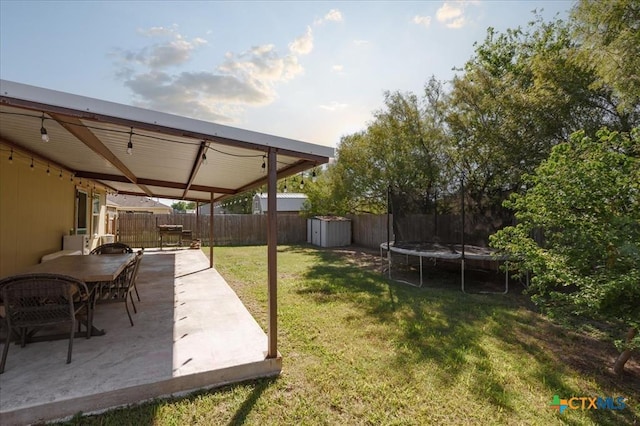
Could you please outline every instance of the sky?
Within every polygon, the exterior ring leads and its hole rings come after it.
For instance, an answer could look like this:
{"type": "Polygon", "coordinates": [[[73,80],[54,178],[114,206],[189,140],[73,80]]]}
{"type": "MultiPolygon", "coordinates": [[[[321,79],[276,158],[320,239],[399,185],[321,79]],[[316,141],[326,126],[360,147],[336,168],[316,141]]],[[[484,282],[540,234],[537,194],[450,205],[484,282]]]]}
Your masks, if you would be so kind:
{"type": "Polygon", "coordinates": [[[574,1],[479,1],[225,1],[0,1],[0,75],[2,79],[155,110],[337,148],[342,137],[365,129],[376,111],[382,109],[385,91],[420,92],[430,77],[448,82],[474,53],[474,42],[483,42],[488,26],[500,31],[525,26],[534,18],[533,9],[547,20],[557,16],[565,20],[574,1]]]}

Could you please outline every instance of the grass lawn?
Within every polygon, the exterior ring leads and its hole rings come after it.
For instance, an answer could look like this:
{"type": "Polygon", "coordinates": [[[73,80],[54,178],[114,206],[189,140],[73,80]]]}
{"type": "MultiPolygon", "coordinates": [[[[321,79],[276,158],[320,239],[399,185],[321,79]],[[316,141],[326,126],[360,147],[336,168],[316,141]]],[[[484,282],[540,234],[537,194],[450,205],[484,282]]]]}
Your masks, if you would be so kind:
{"type": "MultiPolygon", "coordinates": [[[[617,353],[613,347],[585,334],[566,331],[535,313],[517,291],[504,295],[462,294],[455,274],[427,276],[424,289],[389,281],[372,267],[370,260],[350,250],[329,250],[300,246],[283,246],[278,254],[279,349],[283,356],[283,372],[278,378],[259,380],[197,393],[181,399],[159,401],[94,416],[73,419],[69,424],[98,425],[149,424],[150,417],[156,425],[217,424],[294,425],[300,424],[533,425],[629,425],[640,424],[640,366],[636,357],[628,363],[629,371],[623,380],[616,379],[608,369],[617,353]],[[554,394],[561,397],[626,397],[626,408],[619,410],[567,410],[560,415],[550,407],[554,394]]],[[[215,266],[231,285],[261,325],[266,329],[266,246],[252,247],[215,247],[215,266]]]]}

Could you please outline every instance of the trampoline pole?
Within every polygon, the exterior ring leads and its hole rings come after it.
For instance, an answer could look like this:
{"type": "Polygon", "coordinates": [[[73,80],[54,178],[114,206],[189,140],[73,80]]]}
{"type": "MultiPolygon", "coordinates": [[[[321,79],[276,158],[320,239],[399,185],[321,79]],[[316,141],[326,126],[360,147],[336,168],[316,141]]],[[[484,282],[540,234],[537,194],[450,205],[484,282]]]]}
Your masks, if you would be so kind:
{"type": "Polygon", "coordinates": [[[462,249],[461,258],[461,284],[462,292],[465,293],[465,278],[464,274],[465,270],[465,217],[464,182],[464,172],[462,172],[461,177],[461,185],[460,189],[461,195],[461,242],[462,249]]]}
{"type": "Polygon", "coordinates": [[[463,293],[467,293],[465,291],[465,264],[464,257],[462,257],[461,260],[461,288],[463,293]]]}
{"type": "Polygon", "coordinates": [[[507,260],[505,263],[505,290],[503,294],[507,294],[509,289],[508,285],[509,279],[509,264],[507,260]]]}
{"type": "Polygon", "coordinates": [[[387,225],[386,229],[387,233],[387,248],[388,270],[388,276],[391,280],[391,261],[390,238],[390,214],[391,210],[390,199],[391,186],[388,184],[387,193],[387,225]]]}

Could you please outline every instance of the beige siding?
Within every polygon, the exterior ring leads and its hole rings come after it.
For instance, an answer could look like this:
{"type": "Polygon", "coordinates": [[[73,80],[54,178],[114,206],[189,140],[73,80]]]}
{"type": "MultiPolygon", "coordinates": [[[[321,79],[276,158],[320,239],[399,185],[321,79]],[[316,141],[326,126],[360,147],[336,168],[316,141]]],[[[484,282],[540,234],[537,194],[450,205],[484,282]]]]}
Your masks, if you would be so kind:
{"type": "MultiPolygon", "coordinates": [[[[62,237],[69,234],[70,229],[74,228],[75,212],[75,193],[78,182],[71,182],[69,174],[65,173],[62,179],[58,178],[59,170],[51,168],[51,175],[47,177],[46,170],[39,162],[31,171],[29,159],[14,154],[13,164],[9,163],[7,157],[0,158],[0,277],[14,273],[25,267],[39,262],[42,256],[62,249],[62,237]]],[[[89,196],[87,215],[92,218],[91,204],[92,182],[85,181],[83,187],[89,196]]],[[[101,208],[99,233],[104,233],[104,215],[105,209],[101,208]]],[[[105,201],[105,194],[97,189],[102,205],[105,201]]],[[[94,246],[99,239],[91,241],[94,246]]]]}
{"type": "Polygon", "coordinates": [[[19,160],[10,165],[5,157],[0,160],[0,276],[13,273],[24,267],[39,262],[41,256],[61,249],[62,236],[73,227],[74,213],[74,185],[68,178],[60,180],[55,173],[48,177],[41,167],[31,171],[29,166],[19,160]]]}

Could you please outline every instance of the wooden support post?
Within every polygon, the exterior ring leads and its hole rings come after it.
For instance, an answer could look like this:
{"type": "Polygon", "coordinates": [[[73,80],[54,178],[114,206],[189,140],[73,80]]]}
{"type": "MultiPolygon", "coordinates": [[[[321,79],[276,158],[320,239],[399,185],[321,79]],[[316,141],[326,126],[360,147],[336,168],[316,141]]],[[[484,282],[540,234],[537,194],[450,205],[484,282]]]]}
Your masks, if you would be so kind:
{"type": "Polygon", "coordinates": [[[270,147],[268,155],[268,197],[267,204],[268,208],[267,217],[268,270],[268,347],[267,358],[275,358],[278,356],[277,343],[277,159],[276,148],[270,147]]]}

